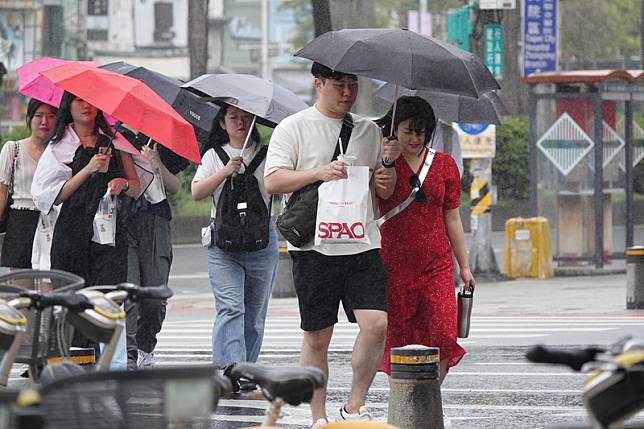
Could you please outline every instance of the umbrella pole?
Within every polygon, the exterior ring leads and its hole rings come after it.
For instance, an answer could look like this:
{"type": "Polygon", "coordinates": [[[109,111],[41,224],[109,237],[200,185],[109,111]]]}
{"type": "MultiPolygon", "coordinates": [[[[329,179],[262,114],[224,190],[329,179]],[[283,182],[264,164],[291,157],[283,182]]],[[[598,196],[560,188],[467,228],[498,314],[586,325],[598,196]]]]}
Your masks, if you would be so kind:
{"type": "Polygon", "coordinates": [[[243,160],[243,156],[244,152],[252,133],[252,129],[254,128],[256,121],[257,116],[253,114],[253,118],[243,146],[241,151],[240,156],[243,160]]]}
{"type": "Polygon", "coordinates": [[[396,114],[397,106],[397,102],[399,90],[399,87],[396,83],[395,87],[394,98],[394,102],[392,111],[392,115],[389,136],[392,137],[393,136],[394,126],[394,119],[396,114]]]}
{"type": "MultiPolygon", "coordinates": [[[[394,97],[394,101],[392,110],[392,114],[391,121],[389,137],[391,138],[393,137],[394,125],[394,119],[396,114],[397,104],[398,95],[399,89],[399,87],[396,83],[395,88],[394,97]]],[[[384,159],[384,162],[389,163],[389,159],[384,159]]]]}

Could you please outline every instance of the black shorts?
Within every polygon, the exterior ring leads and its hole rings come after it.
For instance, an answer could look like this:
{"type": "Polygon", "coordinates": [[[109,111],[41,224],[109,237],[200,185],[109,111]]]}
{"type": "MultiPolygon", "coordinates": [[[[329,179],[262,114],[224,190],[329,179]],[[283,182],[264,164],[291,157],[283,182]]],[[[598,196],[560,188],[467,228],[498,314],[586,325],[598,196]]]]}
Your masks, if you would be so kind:
{"type": "Polygon", "coordinates": [[[387,310],[387,274],[377,248],[366,252],[353,255],[327,256],[315,251],[289,251],[293,261],[293,272],[294,284],[298,299],[301,319],[301,329],[308,331],[320,330],[336,324],[340,301],[350,322],[356,322],[353,310],[362,309],[387,310]]]}
{"type": "Polygon", "coordinates": [[[31,261],[33,241],[35,233],[39,220],[40,212],[33,210],[18,210],[10,209],[7,222],[7,228],[2,247],[2,251],[0,257],[0,266],[15,268],[23,268],[30,269],[32,266],[31,261]]]}

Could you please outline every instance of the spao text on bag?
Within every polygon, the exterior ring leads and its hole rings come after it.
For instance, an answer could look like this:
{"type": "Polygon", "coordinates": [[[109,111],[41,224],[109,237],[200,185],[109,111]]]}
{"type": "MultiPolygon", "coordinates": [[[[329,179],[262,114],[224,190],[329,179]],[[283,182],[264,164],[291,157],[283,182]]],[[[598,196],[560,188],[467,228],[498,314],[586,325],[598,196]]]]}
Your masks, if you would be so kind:
{"type": "Polygon", "coordinates": [[[320,222],[318,228],[318,236],[321,238],[338,238],[359,239],[364,238],[365,234],[364,224],[361,222],[357,222],[350,225],[348,223],[328,222],[320,222]]]}

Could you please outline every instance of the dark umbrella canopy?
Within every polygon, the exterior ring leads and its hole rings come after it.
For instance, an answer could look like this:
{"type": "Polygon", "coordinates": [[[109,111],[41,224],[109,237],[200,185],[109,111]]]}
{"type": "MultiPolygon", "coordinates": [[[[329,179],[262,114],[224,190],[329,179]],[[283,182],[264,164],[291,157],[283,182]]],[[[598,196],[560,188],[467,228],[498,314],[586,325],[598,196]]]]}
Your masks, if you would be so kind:
{"type": "Polygon", "coordinates": [[[212,128],[213,121],[220,107],[215,104],[203,101],[196,95],[188,91],[181,88],[182,81],[164,75],[145,68],[136,66],[121,61],[99,66],[102,68],[137,79],[141,80],[164,100],[174,108],[180,115],[194,126],[198,140],[203,141],[207,138],[212,128]]]}
{"type": "Polygon", "coordinates": [[[334,70],[385,81],[411,89],[425,89],[477,97],[488,91],[499,89],[499,84],[481,60],[474,55],[442,41],[405,30],[395,29],[346,29],[326,33],[311,41],[294,55],[318,62],[334,70]]]}
{"type": "MultiPolygon", "coordinates": [[[[478,98],[469,97],[461,95],[439,92],[423,90],[411,90],[404,88],[399,88],[398,93],[398,97],[405,95],[416,95],[421,97],[430,103],[437,117],[446,122],[487,123],[501,124],[503,116],[507,115],[508,111],[496,91],[490,91],[483,94],[478,98]]],[[[384,84],[374,92],[375,96],[385,101],[393,103],[395,96],[395,85],[388,84],[384,84]]]]}
{"type": "Polygon", "coordinates": [[[289,90],[273,82],[252,75],[240,74],[205,74],[183,85],[183,87],[192,89],[210,98],[219,100],[235,106],[257,116],[257,122],[270,126],[276,126],[282,119],[308,107],[302,99],[289,90]]]}

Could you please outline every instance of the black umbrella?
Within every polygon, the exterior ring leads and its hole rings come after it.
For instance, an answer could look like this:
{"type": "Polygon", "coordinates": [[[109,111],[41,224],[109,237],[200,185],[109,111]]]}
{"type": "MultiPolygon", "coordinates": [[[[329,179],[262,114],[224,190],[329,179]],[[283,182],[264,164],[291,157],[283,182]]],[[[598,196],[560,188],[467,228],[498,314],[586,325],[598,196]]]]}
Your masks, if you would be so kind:
{"type": "MultiPolygon", "coordinates": [[[[483,94],[478,98],[469,97],[461,95],[441,92],[422,90],[411,90],[404,88],[399,88],[399,96],[406,95],[416,95],[423,98],[430,103],[437,117],[447,122],[486,123],[500,124],[503,117],[508,114],[507,110],[501,99],[496,91],[490,91],[483,94]]],[[[395,85],[386,83],[378,88],[374,93],[375,96],[385,101],[393,103],[395,100],[395,93],[396,89],[395,85]]]]}
{"type": "Polygon", "coordinates": [[[478,57],[447,43],[411,31],[396,29],[345,29],[326,33],[311,41],[294,55],[318,62],[334,70],[363,76],[385,81],[411,89],[425,89],[464,95],[478,98],[487,91],[499,89],[500,86],[488,69],[478,57]]]}
{"type": "Polygon", "coordinates": [[[214,119],[220,107],[215,104],[204,101],[198,96],[182,88],[183,82],[154,71],[120,61],[101,66],[99,67],[115,72],[143,81],[149,87],[176,110],[180,115],[194,126],[196,135],[199,141],[203,141],[207,139],[212,127],[214,119]]]}

